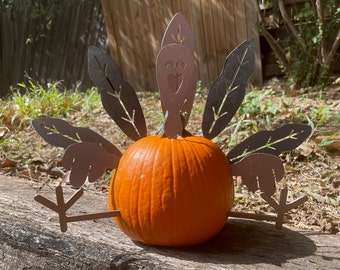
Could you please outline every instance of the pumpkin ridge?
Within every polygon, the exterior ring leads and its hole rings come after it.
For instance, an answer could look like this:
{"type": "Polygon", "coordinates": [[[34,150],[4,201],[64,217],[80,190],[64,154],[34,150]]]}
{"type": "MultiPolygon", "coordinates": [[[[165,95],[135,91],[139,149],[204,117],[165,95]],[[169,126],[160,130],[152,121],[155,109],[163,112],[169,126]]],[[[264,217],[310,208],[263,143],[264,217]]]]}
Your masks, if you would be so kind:
{"type": "MultiPolygon", "coordinates": [[[[152,180],[149,187],[150,189],[148,190],[151,198],[150,199],[153,203],[153,201],[157,199],[155,197],[157,193],[156,186],[157,188],[155,181],[154,183],[154,179],[152,179],[152,180]]],[[[153,220],[153,214],[155,210],[154,209],[154,204],[152,203],[150,205],[150,211],[148,213],[148,218],[149,220],[153,220]]],[[[155,175],[155,168],[156,170],[155,162],[153,162],[152,165],[151,175],[155,175]]],[[[159,151],[159,147],[158,146],[155,156],[156,154],[156,159],[159,154],[158,151],[159,151]]],[[[155,235],[152,235],[152,239],[154,236],[155,235]]]]}
{"type": "MultiPolygon", "coordinates": [[[[133,215],[135,211],[133,207],[132,200],[133,202],[134,198],[133,196],[136,194],[133,192],[134,185],[133,187],[133,182],[131,181],[129,185],[128,183],[129,188],[128,191],[129,197],[128,202],[129,200],[129,206],[127,210],[128,211],[128,215],[130,220],[127,222],[130,222],[133,229],[133,233],[137,231],[136,225],[134,221],[132,224],[132,220],[135,220],[135,216],[133,216],[133,215]],[[132,217],[134,218],[131,218],[132,217]]],[[[135,165],[132,165],[131,169],[136,170],[135,166],[137,166],[137,164],[133,164],[135,165]]],[[[125,218],[122,223],[125,224],[127,224],[125,218]]],[[[134,239],[135,235],[133,235],[132,239],[134,239]]],[[[126,184],[125,184],[123,185],[128,185],[126,184]]]]}
{"type": "MultiPolygon", "coordinates": [[[[176,188],[177,184],[176,182],[177,180],[175,176],[175,167],[176,169],[178,165],[177,163],[179,159],[176,160],[174,157],[174,153],[173,152],[175,151],[174,144],[176,139],[170,139],[171,141],[171,148],[170,152],[171,156],[170,161],[171,159],[172,171],[171,184],[170,184],[172,188],[172,193],[171,195],[174,201],[176,198],[176,194],[177,190],[176,188]]],[[[173,239],[175,238],[176,222],[177,221],[176,218],[172,218],[171,233],[171,238],[173,239]]],[[[172,209],[172,214],[171,212],[172,217],[176,217],[177,213],[177,206],[174,202],[172,209]]]]}
{"type": "MultiPolygon", "coordinates": [[[[155,221],[156,217],[154,216],[155,210],[155,205],[159,205],[154,203],[158,201],[158,199],[156,196],[159,191],[156,184],[160,181],[160,176],[156,173],[159,169],[155,161],[160,154],[160,151],[162,151],[162,137],[155,136],[148,137],[147,151],[146,160],[144,157],[144,163],[147,159],[146,166],[151,168],[150,172],[152,177],[148,180],[149,176],[146,177],[146,181],[148,181],[147,185],[150,193],[148,193],[149,198],[147,198],[147,202],[143,201],[143,205],[148,204],[147,222],[151,223],[152,229],[155,225],[155,221]],[[152,156],[152,159],[148,158],[152,156]]],[[[157,232],[156,233],[154,229],[147,231],[147,236],[143,230],[143,236],[145,242],[148,239],[153,239],[157,236],[157,232]]],[[[143,164],[142,168],[145,168],[144,164],[143,164]]],[[[146,215],[146,213],[143,214],[146,215]]]]}
{"type": "MultiPolygon", "coordinates": [[[[111,190],[111,197],[109,198],[111,201],[111,205],[110,203],[108,204],[115,208],[111,210],[116,210],[116,209],[121,211],[119,204],[116,203],[119,202],[120,193],[115,193],[115,190],[120,189],[121,189],[121,182],[116,180],[117,173],[122,162],[120,160],[120,162],[111,180],[110,188],[111,190]]],[[[119,224],[123,231],[126,230],[126,226],[125,225],[123,221],[122,223],[122,217],[120,216],[112,218],[119,224]]],[[[122,211],[121,214],[123,214],[122,211]]]]}
{"type": "MultiPolygon", "coordinates": [[[[189,189],[191,190],[195,190],[197,189],[197,185],[201,186],[204,185],[207,180],[208,179],[200,177],[198,176],[203,175],[208,172],[209,164],[207,164],[208,152],[205,147],[209,145],[205,142],[201,142],[202,138],[198,137],[194,137],[196,138],[189,138],[187,146],[191,154],[190,158],[195,162],[191,162],[191,163],[195,164],[195,171],[194,173],[190,172],[190,176],[195,181],[191,181],[190,185],[191,184],[194,186],[189,189]],[[202,144],[203,147],[198,148],[196,144],[202,144]]],[[[199,209],[197,215],[205,215],[204,210],[205,209],[199,209]]],[[[192,228],[196,231],[196,227],[200,225],[201,224],[196,224],[195,228],[192,228]]],[[[195,200],[199,200],[199,198],[194,197],[195,200]]],[[[195,202],[190,202],[193,203],[195,202]]]]}
{"type": "MultiPolygon", "coordinates": [[[[133,207],[133,200],[135,200],[135,194],[136,194],[133,190],[135,187],[135,183],[134,179],[130,179],[129,190],[129,203],[128,212],[129,212],[128,216],[130,217],[129,223],[132,224],[133,230],[133,234],[131,238],[134,239],[138,238],[137,234],[134,232],[140,232],[140,226],[138,226],[139,222],[134,221],[133,223],[133,220],[138,220],[138,215],[139,217],[138,210],[136,212],[135,209],[133,207]],[[137,213],[137,218],[135,218],[134,213],[137,213]],[[131,216],[132,217],[134,218],[131,219],[131,216]]],[[[133,171],[136,171],[136,166],[137,168],[139,164],[134,162],[133,166],[131,163],[131,168],[129,168],[133,171]]],[[[121,222],[124,226],[125,229],[130,229],[126,227],[126,222],[124,219],[123,222],[121,222]]],[[[136,154],[137,153],[134,153],[134,157],[136,154]]]]}
{"type": "MultiPolygon", "coordinates": [[[[158,156],[162,156],[162,152],[164,148],[164,138],[162,137],[155,136],[156,140],[156,141],[152,142],[152,155],[157,157],[153,158],[151,174],[153,176],[152,179],[150,187],[151,191],[151,199],[152,203],[150,205],[149,217],[152,222],[152,226],[155,226],[155,220],[157,220],[157,218],[154,214],[158,214],[156,210],[155,212],[155,207],[157,207],[159,203],[160,205],[161,203],[161,209],[163,210],[164,209],[163,202],[163,198],[165,189],[161,189],[161,193],[159,194],[158,182],[162,180],[163,175],[159,175],[155,172],[155,171],[159,173],[160,168],[158,168],[159,164],[154,160],[158,160],[158,156]],[[156,149],[154,149],[154,145],[157,145],[156,149]],[[159,195],[158,199],[155,195],[160,194],[159,195]]],[[[152,239],[153,239],[157,238],[157,234],[158,233],[153,230],[151,232],[150,230],[151,238],[152,239]]],[[[163,174],[163,170],[160,172],[163,174]]]]}
{"type": "MultiPolygon", "coordinates": [[[[196,145],[192,144],[188,144],[188,148],[190,148],[190,152],[191,152],[195,153],[193,155],[193,159],[195,160],[195,164],[198,164],[200,174],[201,173],[202,173],[206,170],[205,168],[206,160],[204,160],[204,164],[202,164],[202,161],[200,157],[201,157],[201,153],[198,153],[196,145]]],[[[197,183],[195,184],[199,184],[201,183],[197,183]]],[[[200,151],[202,151],[201,149],[200,151]]]]}
{"type": "MultiPolygon", "coordinates": [[[[137,201],[136,204],[140,206],[140,202],[145,203],[145,200],[143,200],[144,192],[142,192],[143,190],[143,185],[141,177],[143,176],[143,172],[139,170],[141,169],[139,168],[143,168],[147,158],[146,158],[149,154],[149,146],[147,150],[146,148],[142,153],[144,154],[138,159],[143,161],[141,162],[135,162],[137,165],[138,169],[138,178],[140,179],[134,179],[134,184],[138,184],[138,187],[136,192],[137,196],[136,197],[137,201]]],[[[145,218],[143,215],[143,209],[141,208],[137,208],[137,219],[136,217],[137,222],[135,222],[141,235],[140,237],[143,239],[146,239],[144,232],[144,230],[142,230],[143,223],[144,223],[143,219],[145,218]]],[[[136,172],[137,170],[135,169],[132,171],[136,172]]],[[[135,193],[131,195],[135,196],[135,193]]]]}
{"type": "Polygon", "coordinates": [[[183,195],[180,193],[182,188],[180,187],[186,184],[181,182],[188,180],[183,178],[182,174],[184,174],[183,168],[186,168],[183,165],[183,161],[186,161],[186,155],[183,154],[184,151],[183,148],[185,144],[181,139],[170,139],[170,149],[169,154],[171,155],[169,159],[171,160],[171,169],[172,171],[170,179],[171,181],[170,185],[172,194],[171,195],[173,203],[172,204],[172,212],[170,213],[172,217],[171,220],[171,229],[170,229],[172,241],[177,241],[176,233],[178,230],[178,222],[180,218],[177,217],[181,214],[178,213],[182,210],[178,209],[178,205],[176,202],[179,196],[183,195]]]}
{"type": "MultiPolygon", "coordinates": [[[[181,138],[177,140],[176,141],[176,151],[175,155],[181,157],[177,159],[176,160],[175,168],[180,168],[180,170],[176,175],[176,177],[174,185],[174,191],[178,192],[179,190],[180,192],[178,195],[176,192],[176,196],[179,197],[183,196],[182,191],[183,193],[183,186],[186,187],[186,186],[191,184],[192,181],[189,181],[192,179],[191,170],[187,170],[192,166],[188,165],[190,164],[191,154],[192,156],[190,146],[186,140],[184,139],[186,138],[181,138]],[[179,175],[181,177],[178,177],[178,173],[179,175]],[[183,175],[187,177],[184,177],[183,179],[183,175]]],[[[175,218],[174,217],[173,221],[175,223],[174,230],[174,234],[179,229],[178,226],[177,221],[179,221],[175,218]]],[[[175,207],[175,217],[178,216],[178,212],[181,212],[181,208],[179,211],[178,209],[178,205],[176,202],[175,207]]],[[[184,207],[192,203],[189,200],[185,199],[185,202],[183,206],[184,207]]],[[[184,196],[189,196],[189,194],[185,194],[184,196]]]]}
{"type": "MultiPolygon", "coordinates": [[[[209,140],[204,140],[204,138],[199,138],[199,143],[204,145],[204,147],[197,148],[197,146],[192,149],[194,156],[197,161],[199,171],[199,175],[209,176],[209,179],[205,178],[199,178],[201,182],[195,184],[206,186],[223,185],[227,189],[228,185],[230,179],[227,178],[219,179],[215,177],[224,177],[228,175],[227,171],[223,172],[223,169],[228,170],[220,166],[225,160],[226,162],[225,164],[227,168],[227,161],[225,156],[218,146],[213,142],[209,140]],[[204,158],[198,158],[204,156],[204,158]]],[[[227,194],[228,190],[216,190],[215,189],[216,195],[214,193],[206,194],[205,200],[220,200],[219,205],[224,204],[223,208],[227,208],[226,202],[227,194]]],[[[215,208],[209,209],[203,206],[202,212],[207,211],[206,219],[215,218],[215,216],[212,216],[214,211],[216,210],[216,216],[222,216],[220,210],[215,208]]],[[[201,223],[209,222],[209,220],[204,221],[202,218],[201,223]]],[[[221,221],[220,225],[224,226],[224,222],[221,221]]],[[[224,214],[227,218],[227,209],[224,214]]],[[[206,188],[206,192],[212,189],[206,188]]],[[[213,230],[220,230],[221,228],[216,228],[213,230]]]]}
{"type": "MultiPolygon", "coordinates": [[[[128,192],[129,196],[128,201],[129,199],[129,206],[127,210],[128,212],[127,216],[129,217],[129,220],[121,220],[120,223],[123,227],[125,231],[129,231],[131,235],[130,237],[134,240],[142,241],[140,239],[146,239],[141,228],[141,218],[142,216],[139,210],[143,209],[135,209],[133,206],[137,204],[138,205],[142,195],[140,181],[132,176],[129,183],[123,185],[129,186],[128,192]],[[133,228],[131,230],[130,226],[133,228]]],[[[128,149],[127,153],[124,157],[124,162],[125,166],[123,168],[125,171],[128,166],[128,171],[136,172],[137,171],[139,172],[141,167],[144,165],[145,157],[147,153],[144,148],[144,151],[135,151],[136,145],[132,145],[132,149],[128,149]],[[143,159],[137,155],[142,155],[140,154],[143,153],[143,159]],[[133,162],[137,159],[143,162],[133,162]],[[126,155],[130,158],[126,162],[126,155]],[[133,155],[129,154],[132,150],[133,155]]],[[[120,192],[117,193],[120,194],[120,192]]]]}
{"type": "MultiPolygon", "coordinates": [[[[186,185],[188,185],[188,190],[196,190],[197,188],[197,184],[199,184],[197,181],[197,169],[201,170],[199,167],[198,156],[194,145],[191,140],[186,140],[184,137],[183,143],[181,143],[182,148],[182,152],[183,158],[185,162],[184,167],[182,163],[182,166],[186,169],[184,169],[186,174],[187,174],[188,179],[183,179],[187,182],[186,185]],[[189,170],[185,168],[193,168],[189,170]],[[190,165],[192,164],[196,165],[194,166],[190,165]]],[[[189,208],[194,203],[190,200],[186,200],[189,208]]],[[[189,194],[186,195],[189,196],[189,194]]]]}

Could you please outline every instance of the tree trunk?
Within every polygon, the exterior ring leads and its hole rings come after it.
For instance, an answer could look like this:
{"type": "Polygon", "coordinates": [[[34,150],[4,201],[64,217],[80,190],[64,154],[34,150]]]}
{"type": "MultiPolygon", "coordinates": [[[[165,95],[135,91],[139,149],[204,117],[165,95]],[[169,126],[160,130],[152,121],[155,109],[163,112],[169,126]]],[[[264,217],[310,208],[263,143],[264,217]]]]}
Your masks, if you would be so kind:
{"type": "Polygon", "coordinates": [[[253,0],[255,1],[255,6],[257,7],[258,17],[258,27],[260,32],[264,37],[273,51],[275,55],[276,58],[282,63],[284,71],[289,77],[292,72],[291,66],[286,57],[284,51],[280,45],[274,38],[266,29],[264,25],[262,16],[258,5],[257,0],[253,0]]]}
{"type": "Polygon", "coordinates": [[[306,53],[306,46],[305,42],[300,36],[295,26],[290,19],[287,13],[286,12],[285,5],[283,1],[284,0],[278,0],[278,4],[281,15],[291,32],[298,42],[298,43],[303,51],[306,53]]]}

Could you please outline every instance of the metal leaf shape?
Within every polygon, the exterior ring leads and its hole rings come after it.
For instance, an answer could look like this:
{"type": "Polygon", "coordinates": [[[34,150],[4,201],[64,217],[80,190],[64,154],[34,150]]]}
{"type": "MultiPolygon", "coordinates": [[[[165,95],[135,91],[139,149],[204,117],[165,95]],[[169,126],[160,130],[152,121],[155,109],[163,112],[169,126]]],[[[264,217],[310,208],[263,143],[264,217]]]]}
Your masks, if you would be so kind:
{"type": "Polygon", "coordinates": [[[70,145],[66,150],[62,161],[63,165],[67,170],[71,170],[69,179],[71,184],[75,187],[79,187],[83,185],[86,180],[93,182],[100,178],[104,174],[107,169],[113,169],[117,167],[120,159],[120,157],[109,152],[102,146],[95,143],[86,142],[84,143],[78,143],[70,145]]]}
{"type": "Polygon", "coordinates": [[[245,140],[239,144],[230,151],[227,156],[230,162],[234,163],[246,156],[253,153],[266,153],[278,156],[284,151],[292,150],[299,146],[304,140],[308,138],[312,131],[311,127],[306,125],[300,124],[287,124],[275,130],[271,131],[261,131],[256,133],[245,140]]]}
{"type": "Polygon", "coordinates": [[[180,13],[176,13],[173,17],[169,23],[165,32],[164,33],[161,45],[161,49],[162,48],[170,44],[178,44],[183,46],[193,53],[195,50],[195,42],[194,35],[185,17],[180,13]]]}
{"type": "Polygon", "coordinates": [[[204,137],[211,139],[217,136],[227,125],[235,114],[244,99],[248,78],[253,74],[255,61],[255,43],[251,40],[246,40],[233,50],[227,57],[222,71],[218,77],[213,83],[210,88],[207,99],[203,116],[202,129],[204,137]]]}
{"type": "Polygon", "coordinates": [[[136,94],[131,85],[122,78],[117,64],[103,51],[98,48],[91,46],[88,51],[88,65],[89,75],[91,79],[101,90],[101,99],[104,108],[110,116],[125,134],[135,141],[147,135],[147,130],[144,115],[136,94]]]}
{"type": "Polygon", "coordinates": [[[193,54],[184,46],[176,44],[172,44],[166,46],[161,49],[157,57],[156,64],[156,75],[162,103],[166,116],[164,127],[165,135],[170,138],[175,138],[182,135],[184,128],[188,121],[192,108],[196,87],[197,76],[193,54]]]}
{"type": "Polygon", "coordinates": [[[233,176],[241,176],[243,183],[247,186],[250,191],[254,192],[260,189],[263,192],[271,196],[276,192],[276,186],[275,182],[280,181],[284,176],[284,168],[281,159],[276,156],[270,154],[262,153],[254,153],[256,154],[251,154],[245,157],[239,161],[231,165],[231,171],[233,176]]]}
{"type": "Polygon", "coordinates": [[[87,128],[81,127],[75,127],[71,125],[65,121],[61,119],[53,118],[43,118],[41,119],[36,119],[31,122],[33,126],[37,132],[45,141],[54,146],[61,147],[65,149],[69,146],[76,143],[83,142],[91,142],[100,145],[105,148],[108,152],[113,154],[118,157],[122,155],[118,148],[117,148],[111,143],[107,140],[95,132],[87,128]]]}

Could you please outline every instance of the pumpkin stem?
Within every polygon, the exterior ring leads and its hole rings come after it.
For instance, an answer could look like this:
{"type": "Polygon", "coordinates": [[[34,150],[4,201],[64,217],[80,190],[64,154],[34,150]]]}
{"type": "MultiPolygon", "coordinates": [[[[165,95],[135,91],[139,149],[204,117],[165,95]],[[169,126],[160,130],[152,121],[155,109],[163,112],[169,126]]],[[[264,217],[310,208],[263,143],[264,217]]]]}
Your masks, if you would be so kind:
{"type": "Polygon", "coordinates": [[[166,121],[168,117],[168,111],[166,111],[164,117],[164,118],[159,129],[157,130],[156,135],[160,136],[164,136],[165,135],[165,131],[164,126],[166,121]]]}
{"type": "MultiPolygon", "coordinates": [[[[182,134],[177,136],[185,137],[192,136],[192,134],[185,129],[184,126],[185,121],[188,114],[185,112],[180,112],[181,118],[181,119],[183,126],[182,134]]],[[[168,111],[166,111],[164,117],[164,118],[162,122],[160,127],[156,133],[156,135],[161,136],[165,136],[165,129],[164,127],[168,117],[168,111]]]]}

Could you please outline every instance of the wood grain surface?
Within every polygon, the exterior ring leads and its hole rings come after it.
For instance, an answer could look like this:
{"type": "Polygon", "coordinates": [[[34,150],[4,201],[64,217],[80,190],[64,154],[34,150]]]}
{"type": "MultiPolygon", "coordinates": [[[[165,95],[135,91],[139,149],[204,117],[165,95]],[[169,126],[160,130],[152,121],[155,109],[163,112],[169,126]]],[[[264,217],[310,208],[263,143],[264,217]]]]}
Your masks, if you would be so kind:
{"type": "MultiPolygon", "coordinates": [[[[54,200],[54,187],[45,186],[41,188],[41,184],[33,181],[0,175],[0,269],[260,269],[340,269],[340,236],[325,234],[317,232],[301,231],[293,228],[285,227],[278,231],[273,223],[235,219],[229,219],[222,231],[215,238],[208,242],[197,246],[182,248],[162,248],[146,246],[133,242],[123,234],[111,219],[104,219],[70,223],[66,233],[60,233],[58,218],[56,214],[33,200],[35,194],[40,194],[54,200]]],[[[85,191],[84,195],[70,210],[68,214],[90,213],[108,210],[106,195],[92,191],[85,191]]],[[[64,188],[66,200],[75,190],[67,186],[64,188]]]]}

